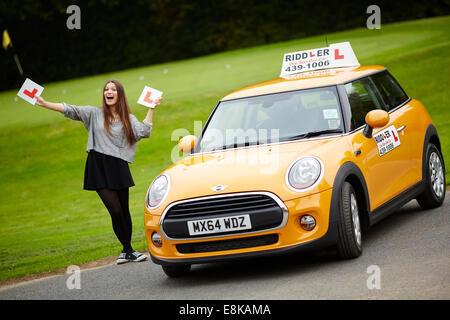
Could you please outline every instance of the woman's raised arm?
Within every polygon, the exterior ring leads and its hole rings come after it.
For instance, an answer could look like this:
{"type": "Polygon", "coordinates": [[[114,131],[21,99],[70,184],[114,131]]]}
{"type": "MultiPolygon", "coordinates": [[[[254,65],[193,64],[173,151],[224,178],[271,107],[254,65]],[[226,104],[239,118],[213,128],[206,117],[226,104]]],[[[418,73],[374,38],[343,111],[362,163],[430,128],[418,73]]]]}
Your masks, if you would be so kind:
{"type": "Polygon", "coordinates": [[[54,103],[46,101],[41,97],[39,96],[37,97],[36,98],[36,104],[40,106],[44,107],[51,110],[62,112],[64,108],[64,105],[61,103],[54,103]]]}
{"type": "MultiPolygon", "coordinates": [[[[149,109],[146,116],[145,121],[151,124],[153,119],[153,110],[154,110],[153,108],[149,108],[149,109]]],[[[160,98],[158,98],[155,102],[155,108],[160,105],[160,104],[162,100],[161,96],[160,98]]]]}

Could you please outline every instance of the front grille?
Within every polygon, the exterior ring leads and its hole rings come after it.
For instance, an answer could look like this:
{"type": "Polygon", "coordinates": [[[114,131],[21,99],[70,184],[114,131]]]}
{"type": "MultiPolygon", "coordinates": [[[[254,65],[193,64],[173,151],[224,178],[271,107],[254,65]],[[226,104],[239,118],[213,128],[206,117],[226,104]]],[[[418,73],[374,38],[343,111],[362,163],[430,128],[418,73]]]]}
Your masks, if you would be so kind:
{"type": "Polygon", "coordinates": [[[249,211],[253,211],[261,209],[280,208],[276,202],[271,198],[265,195],[257,194],[253,195],[248,195],[234,196],[201,200],[197,200],[176,205],[169,210],[166,215],[166,218],[199,218],[204,216],[217,215],[232,215],[235,213],[244,213],[249,211]]]}
{"type": "Polygon", "coordinates": [[[184,254],[195,253],[199,253],[231,250],[247,248],[255,247],[273,244],[278,241],[278,234],[271,234],[269,235],[259,236],[227,240],[214,241],[197,243],[177,244],[176,247],[179,252],[184,254]]]}
{"type": "Polygon", "coordinates": [[[208,237],[215,235],[229,235],[243,232],[241,231],[224,231],[219,233],[204,235],[190,235],[188,227],[188,221],[225,217],[231,217],[241,215],[248,215],[250,219],[252,228],[244,232],[251,232],[268,230],[281,226],[284,220],[284,212],[282,208],[272,197],[267,194],[259,193],[249,193],[245,194],[241,194],[214,196],[180,202],[169,208],[162,221],[162,229],[169,238],[176,239],[184,239],[208,237]]]}

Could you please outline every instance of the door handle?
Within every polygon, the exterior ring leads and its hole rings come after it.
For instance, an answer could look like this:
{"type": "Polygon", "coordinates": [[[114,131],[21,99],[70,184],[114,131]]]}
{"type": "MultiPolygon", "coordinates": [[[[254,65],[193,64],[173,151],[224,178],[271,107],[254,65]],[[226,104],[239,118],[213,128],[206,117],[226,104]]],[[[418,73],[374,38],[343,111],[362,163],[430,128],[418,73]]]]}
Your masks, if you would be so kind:
{"type": "Polygon", "coordinates": [[[407,127],[404,125],[402,126],[395,130],[397,130],[397,132],[399,132],[403,131],[403,130],[407,127]]]}

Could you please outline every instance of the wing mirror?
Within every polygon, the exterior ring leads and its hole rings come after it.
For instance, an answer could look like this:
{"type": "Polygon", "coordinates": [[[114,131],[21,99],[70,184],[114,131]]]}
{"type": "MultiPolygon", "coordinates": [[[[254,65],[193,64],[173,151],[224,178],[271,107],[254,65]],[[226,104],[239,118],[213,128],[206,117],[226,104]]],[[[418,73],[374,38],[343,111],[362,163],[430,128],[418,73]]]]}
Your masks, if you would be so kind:
{"type": "Polygon", "coordinates": [[[373,110],[367,113],[365,119],[366,125],[363,131],[364,136],[367,138],[371,138],[372,136],[373,128],[382,127],[383,127],[389,122],[390,118],[388,112],[378,109],[377,110],[373,110]]]}
{"type": "Polygon", "coordinates": [[[181,152],[186,153],[190,153],[191,151],[194,147],[197,141],[197,137],[193,135],[189,135],[184,137],[178,142],[178,146],[181,152]]]}

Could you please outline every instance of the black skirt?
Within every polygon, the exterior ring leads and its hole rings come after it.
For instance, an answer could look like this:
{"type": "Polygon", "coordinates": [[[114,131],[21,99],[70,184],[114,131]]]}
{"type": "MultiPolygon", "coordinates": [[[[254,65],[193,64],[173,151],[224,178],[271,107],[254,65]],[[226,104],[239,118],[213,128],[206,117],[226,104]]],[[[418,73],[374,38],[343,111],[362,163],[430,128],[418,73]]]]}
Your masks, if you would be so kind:
{"type": "Polygon", "coordinates": [[[85,190],[96,190],[105,188],[110,189],[118,190],[134,186],[135,185],[127,162],[121,159],[91,150],[90,149],[85,166],[84,187],[85,190]]]}

